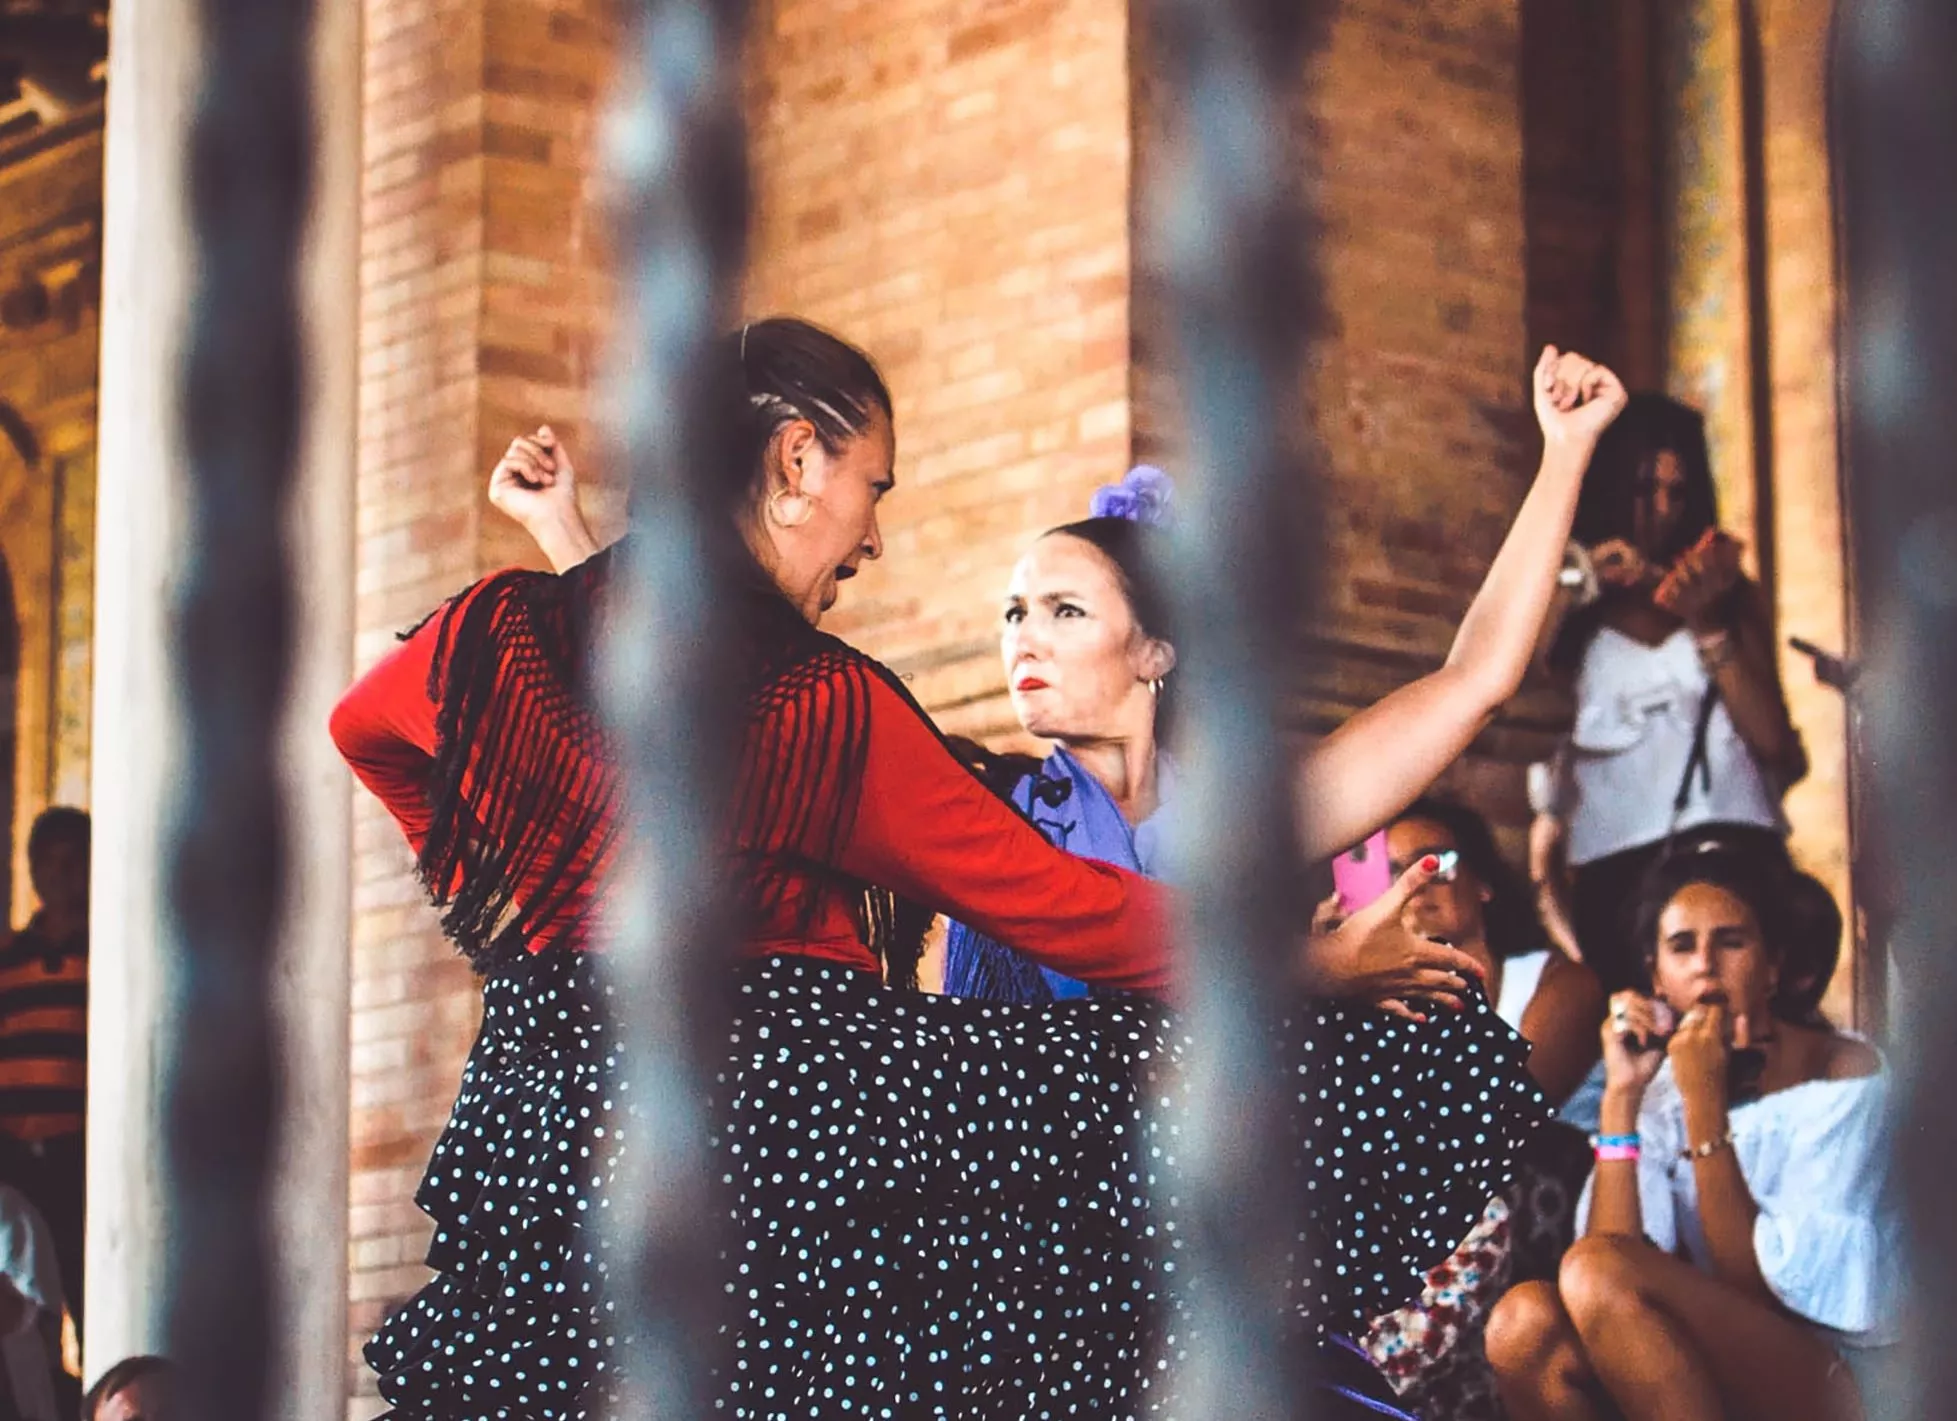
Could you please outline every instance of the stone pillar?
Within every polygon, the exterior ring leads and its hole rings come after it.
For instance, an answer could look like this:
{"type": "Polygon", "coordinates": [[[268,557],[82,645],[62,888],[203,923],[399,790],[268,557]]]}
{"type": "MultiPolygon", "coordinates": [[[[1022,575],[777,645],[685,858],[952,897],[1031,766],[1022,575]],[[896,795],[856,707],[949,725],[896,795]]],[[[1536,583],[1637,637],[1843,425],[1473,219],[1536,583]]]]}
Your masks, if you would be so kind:
{"type": "MultiPolygon", "coordinates": [[[[161,951],[164,774],[178,714],[168,659],[167,620],[185,487],[177,395],[191,257],[187,227],[184,141],[198,83],[196,7],[192,0],[117,0],[113,8],[105,166],[99,496],[109,516],[98,523],[92,776],[95,825],[89,1134],[88,1308],[84,1369],[89,1380],[124,1355],[159,1349],[165,1328],[158,1312],[165,1239],[158,1036],[166,968],[161,951]]],[[[324,734],[325,713],[350,671],[360,108],[358,8],[321,5],[316,51],[319,96],[317,198],[304,275],[310,351],[304,468],[293,511],[293,549],[301,612],[284,775],[293,834],[287,929],[280,950],[278,1014],[286,1047],[286,1108],[274,1221],[287,1317],[279,1416],[342,1417],[346,1211],[348,787],[324,734]]]]}
{"type": "Polygon", "coordinates": [[[165,647],[172,544],[184,498],[174,390],[189,277],[183,139],[192,109],[198,41],[190,0],[113,5],[106,128],[98,493],[101,505],[119,511],[98,525],[94,700],[92,965],[87,1274],[89,1299],[83,1372],[89,1380],[121,1356],[160,1348],[162,1328],[154,1307],[162,1264],[160,1046],[155,1031],[165,987],[161,953],[160,817],[173,710],[165,647]]]}

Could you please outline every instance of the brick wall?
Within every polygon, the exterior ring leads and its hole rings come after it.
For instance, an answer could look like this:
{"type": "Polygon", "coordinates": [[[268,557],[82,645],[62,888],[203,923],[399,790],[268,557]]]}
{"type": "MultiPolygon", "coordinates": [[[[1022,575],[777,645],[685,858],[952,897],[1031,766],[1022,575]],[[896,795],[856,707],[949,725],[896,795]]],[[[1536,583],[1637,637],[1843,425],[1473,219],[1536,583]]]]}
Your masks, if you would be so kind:
{"type": "Polygon", "coordinates": [[[94,477],[102,187],[101,110],[97,106],[0,150],[0,419],[0,556],[4,556],[7,606],[0,608],[0,641],[10,639],[19,665],[0,715],[11,721],[12,746],[0,730],[0,774],[6,780],[0,817],[10,835],[0,900],[18,923],[32,907],[25,866],[25,833],[34,815],[51,803],[88,804],[89,697],[93,604],[94,477]]]}
{"type": "MultiPolygon", "coordinates": [[[[759,1],[747,68],[756,200],[747,312],[806,314],[870,348],[889,376],[898,406],[900,491],[886,507],[887,559],[853,584],[833,626],[895,665],[949,730],[1012,737],[996,652],[996,599],[1016,553],[1038,530],[1081,513],[1089,491],[1143,453],[1175,462],[1172,371],[1135,286],[1135,213],[1159,177],[1151,165],[1147,58],[1123,6],[1092,0],[759,1]]],[[[1519,0],[1348,0],[1297,91],[1295,146],[1322,219],[1321,276],[1329,320],[1303,379],[1300,407],[1328,477],[1323,619],[1298,700],[1300,729],[1317,732],[1438,661],[1526,487],[1538,453],[1524,385],[1534,339],[1589,310],[1588,340],[1636,315],[1585,308],[1583,282],[1638,258],[1605,248],[1585,226],[1581,158],[1537,149],[1526,190],[1519,0]],[[1556,261],[1532,288],[1525,250],[1539,231],[1556,261]]],[[[511,434],[547,418],[579,447],[598,523],[616,527],[618,504],[590,438],[588,395],[609,306],[599,225],[588,208],[591,134],[618,34],[608,5],[546,0],[365,0],[369,27],[358,607],[363,662],[383,652],[391,634],[476,573],[527,552],[481,501],[483,474],[511,434]]],[[[433,929],[392,828],[363,796],[356,826],[353,1333],[356,1344],[389,1304],[419,1284],[427,1226],[407,1201],[450,1100],[475,1017],[475,989],[433,929]]],[[[1452,784],[1514,830],[1522,821],[1520,765],[1543,748],[1565,707],[1532,685],[1456,768],[1452,784]]],[[[371,1390],[355,1365],[353,1415],[369,1414],[371,1390]]]]}
{"type": "Polygon", "coordinates": [[[1039,530],[1084,515],[1090,490],[1121,475],[1129,460],[1128,28],[1124,6],[1099,0],[881,0],[873,7],[776,0],[756,6],[750,81],[757,212],[747,310],[805,314],[865,345],[883,366],[897,402],[899,490],[886,506],[886,560],[852,583],[833,626],[899,669],[948,730],[996,736],[1015,731],[995,647],[999,597],[1017,552],[1039,530]]]}
{"type": "MultiPolygon", "coordinates": [[[[359,428],[356,529],[356,658],[363,667],[387,651],[395,633],[475,575],[480,518],[475,495],[482,254],[482,19],[479,4],[431,0],[367,0],[365,25],[359,428]]],[[[408,849],[376,800],[357,792],[354,816],[354,895],[351,953],[350,1416],[372,1415],[379,1408],[357,1349],[390,1307],[421,1285],[428,1227],[411,1200],[433,1140],[454,1094],[476,1007],[471,979],[444,941],[411,876],[408,849]]]]}
{"type": "MultiPolygon", "coordinates": [[[[1437,665],[1532,476],[1539,448],[1527,404],[1526,292],[1518,18],[1516,0],[1462,0],[1438,6],[1407,0],[1357,0],[1333,8],[1319,48],[1300,77],[1292,102],[1295,173],[1311,215],[1320,315],[1302,379],[1298,419],[1322,478],[1318,614],[1302,652],[1294,710],[1301,735],[1322,734],[1354,711],[1437,665]]],[[[1548,688],[1531,685],[1450,772],[1442,787],[1483,807],[1517,847],[1525,817],[1520,766],[1545,748],[1563,705],[1548,688]]],[[[1174,465],[1180,446],[1172,357],[1155,296],[1143,282],[1136,317],[1134,418],[1141,452],[1174,465]]],[[[1163,171],[1158,88],[1144,35],[1136,47],[1137,224],[1163,171]]]]}
{"type": "Polygon", "coordinates": [[[1654,388],[1661,380],[1657,291],[1657,208],[1649,0],[1620,0],[1611,23],[1599,23],[1599,9],[1558,0],[1522,0],[1520,11],[1528,333],[1532,347],[1553,339],[1610,363],[1630,388],[1654,388]]]}
{"type": "MultiPolygon", "coordinates": [[[[1337,6],[1322,46],[1303,75],[1294,112],[1294,146],[1318,226],[1316,258],[1325,313],[1306,379],[1305,405],[1324,478],[1320,610],[1298,704],[1302,728],[1317,733],[1439,663],[1533,475],[1539,452],[1525,381],[1533,355],[1527,334],[1518,8],[1514,0],[1459,0],[1439,6],[1407,0],[1337,6]]],[[[1543,750],[1563,708],[1556,694],[1532,683],[1449,773],[1441,787],[1482,807],[1514,843],[1526,818],[1520,766],[1543,750]]]]}
{"type": "MultiPolygon", "coordinates": [[[[605,0],[366,0],[360,430],[357,518],[357,660],[366,666],[392,646],[395,633],[480,574],[535,555],[482,498],[488,470],[513,433],[547,420],[580,441],[604,286],[582,203],[591,126],[617,28],[605,0]]],[[[378,803],[360,793],[355,812],[349,1415],[366,1416],[378,1409],[357,1349],[390,1307],[422,1284],[429,1227],[411,1197],[454,1095],[480,1007],[476,982],[440,934],[411,873],[409,851],[378,803]]],[[[601,522],[609,508],[600,483],[595,492],[601,522]]]]}

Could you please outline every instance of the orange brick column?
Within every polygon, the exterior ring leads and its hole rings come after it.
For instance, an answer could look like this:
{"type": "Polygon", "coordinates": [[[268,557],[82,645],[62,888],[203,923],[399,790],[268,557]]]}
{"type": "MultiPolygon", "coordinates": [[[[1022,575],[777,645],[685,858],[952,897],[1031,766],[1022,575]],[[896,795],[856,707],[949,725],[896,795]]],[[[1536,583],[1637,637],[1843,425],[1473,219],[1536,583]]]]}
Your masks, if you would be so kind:
{"type": "MultiPolygon", "coordinates": [[[[354,611],[357,663],[364,667],[387,651],[397,633],[481,574],[531,555],[521,535],[489,509],[483,495],[492,461],[513,434],[546,419],[584,447],[585,394],[606,296],[585,204],[587,153],[616,35],[605,4],[545,0],[364,0],[364,159],[359,303],[361,343],[354,611]]],[[[479,1012],[478,986],[439,930],[412,873],[407,846],[375,800],[356,792],[353,809],[350,1252],[345,1383],[355,1416],[379,1410],[358,1349],[388,1310],[424,1283],[429,1224],[412,1202],[417,1182],[452,1102],[479,1012]]],[[[601,478],[593,477],[589,499],[603,524],[612,521],[601,478]]]]}
{"type": "MultiPolygon", "coordinates": [[[[1843,648],[1848,634],[1844,527],[1837,442],[1835,256],[1826,110],[1827,56],[1832,5],[1823,0],[1771,0],[1757,9],[1761,53],[1765,224],[1769,237],[1764,254],[1771,401],[1776,615],[1782,636],[1798,635],[1829,649],[1843,648]]],[[[1804,867],[1824,880],[1845,907],[1849,905],[1848,769],[1844,705],[1838,693],[1816,684],[1808,660],[1783,647],[1782,666],[1792,714],[1810,754],[1810,774],[1787,798],[1794,851],[1804,867]]],[[[1853,931],[1824,1007],[1837,1021],[1868,1027],[1880,1022],[1879,1003],[1854,992],[1853,931]]]]}
{"type": "Polygon", "coordinates": [[[887,504],[885,561],[852,584],[834,629],[894,664],[948,731],[998,736],[1015,731],[996,651],[998,601],[1018,550],[1040,529],[1083,516],[1091,489],[1119,477],[1129,463],[1129,190],[1128,7],[1099,0],[1016,1],[977,9],[954,0],[907,2],[898,21],[888,6],[784,0],[758,9],[749,68],[757,217],[746,309],[804,314],[865,345],[884,367],[897,401],[899,490],[887,504]]]}

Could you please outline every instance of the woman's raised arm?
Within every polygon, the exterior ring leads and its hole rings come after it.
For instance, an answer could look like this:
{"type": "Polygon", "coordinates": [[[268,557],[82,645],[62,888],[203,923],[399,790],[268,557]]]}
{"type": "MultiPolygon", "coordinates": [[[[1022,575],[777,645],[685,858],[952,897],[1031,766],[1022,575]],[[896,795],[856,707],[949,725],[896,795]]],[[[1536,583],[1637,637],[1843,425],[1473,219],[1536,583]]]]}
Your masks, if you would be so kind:
{"type": "Polygon", "coordinates": [[[1445,664],[1356,715],[1302,757],[1296,772],[1296,802],[1305,857],[1316,860],[1357,842],[1405,808],[1463,753],[1501,705],[1517,691],[1526,675],[1554,595],[1583,477],[1598,438],[1623,408],[1627,397],[1615,373],[1582,357],[1546,347],[1532,379],[1535,410],[1545,438],[1541,468],[1458,631],[1445,664]]]}

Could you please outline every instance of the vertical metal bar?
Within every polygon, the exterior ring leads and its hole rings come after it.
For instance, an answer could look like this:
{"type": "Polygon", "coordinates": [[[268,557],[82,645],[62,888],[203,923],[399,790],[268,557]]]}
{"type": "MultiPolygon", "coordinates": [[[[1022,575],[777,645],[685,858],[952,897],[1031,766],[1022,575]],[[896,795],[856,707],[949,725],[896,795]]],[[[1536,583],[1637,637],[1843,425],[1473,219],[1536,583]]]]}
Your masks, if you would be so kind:
{"type": "Polygon", "coordinates": [[[204,70],[188,149],[195,272],[181,398],[191,498],[171,642],[183,722],[168,832],[169,1046],[164,1101],[168,1120],[166,1338],[185,1375],[185,1414],[225,1421],[264,1416],[275,1349],[283,1344],[269,1248],[273,1132],[279,1089],[272,1025],[272,962],[286,867],[286,830],[278,786],[276,742],[288,680],[293,596],[285,538],[287,496],[295,483],[301,410],[298,268],[312,172],[311,6],[304,0],[205,0],[200,13],[204,70]]]}
{"type": "Polygon", "coordinates": [[[1304,537],[1310,480],[1296,443],[1299,360],[1310,306],[1284,96],[1300,81],[1314,6],[1293,0],[1156,0],[1153,17],[1170,95],[1166,200],[1153,223],[1151,260],[1166,288],[1190,445],[1191,497],[1172,537],[1172,573],[1184,653],[1180,662],[1190,712],[1178,878],[1188,890],[1188,1113],[1179,1161],[1190,1256],[1191,1344],[1179,1414],[1260,1421],[1304,1413],[1303,1355],[1288,1339],[1280,1303],[1298,1215],[1288,1172],[1270,1165],[1285,1154],[1285,1103],[1267,1005],[1282,1000],[1285,957],[1295,928],[1284,893],[1296,864],[1288,766],[1279,737],[1282,680],[1292,668],[1308,591],[1298,571],[1316,563],[1304,537]]]}
{"type": "Polygon", "coordinates": [[[1869,672],[1862,683],[1881,880],[1898,888],[1890,947],[1907,988],[1895,1040],[1907,1084],[1898,1145],[1913,1236],[1914,1295],[1909,1316],[1914,1398],[1909,1404],[1881,1397],[1869,1408],[1874,1416],[1946,1416],[1957,1381],[1957,1356],[1942,1335],[1957,1312],[1957,1216],[1949,1207],[1950,1182],[1957,1177],[1957,1124],[1950,1115],[1947,1082],[1957,1078],[1957,958],[1950,949],[1957,913],[1957,671],[1957,482],[1951,475],[1957,423],[1957,273],[1949,249],[1957,223],[1957,93],[1948,82],[1948,59],[1957,52],[1957,11],[1945,0],[1872,0],[1837,10],[1835,91],[1846,312],[1844,350],[1851,511],[1869,672]]]}
{"type": "Polygon", "coordinates": [[[717,875],[711,807],[729,802],[722,735],[729,719],[715,697],[716,571],[706,481],[722,471],[710,452],[720,447],[701,376],[717,333],[728,319],[745,250],[746,180],[737,70],[744,6],[736,0],[647,0],[639,8],[621,96],[608,128],[609,159],[622,202],[623,283],[629,309],[606,389],[608,416],[630,479],[631,533],[621,548],[603,646],[601,699],[621,749],[630,834],[613,889],[616,907],[607,959],[623,1056],[619,1097],[634,1109],[608,1217],[609,1279],[626,1388],[616,1415],[624,1419],[706,1414],[720,1293],[707,1157],[707,1094],[725,1047],[720,992],[729,956],[712,891],[717,875]]]}

